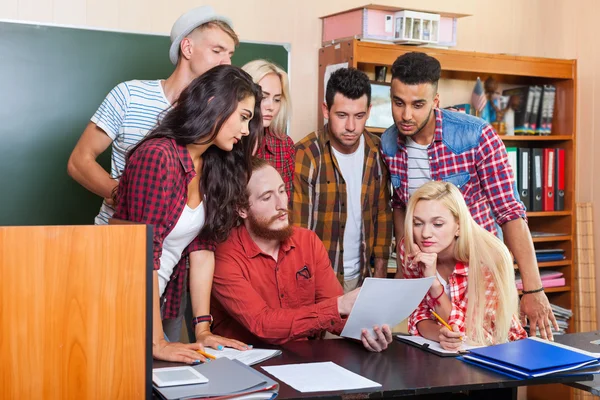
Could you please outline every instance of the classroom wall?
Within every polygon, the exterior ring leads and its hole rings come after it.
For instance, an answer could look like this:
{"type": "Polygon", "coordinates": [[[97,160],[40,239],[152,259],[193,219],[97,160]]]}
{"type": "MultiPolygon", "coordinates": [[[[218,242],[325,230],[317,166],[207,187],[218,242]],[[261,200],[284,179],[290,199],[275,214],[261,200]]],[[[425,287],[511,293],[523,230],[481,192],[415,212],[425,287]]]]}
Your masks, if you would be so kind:
{"type": "MultiPolygon", "coordinates": [[[[294,116],[291,128],[291,137],[296,141],[316,128],[317,74],[317,54],[321,41],[321,23],[317,17],[369,3],[461,13],[473,15],[459,20],[457,49],[464,50],[534,56],[578,59],[578,101],[577,131],[578,171],[577,202],[594,202],[596,227],[600,227],[600,182],[594,181],[593,172],[598,168],[594,155],[600,153],[600,141],[595,140],[595,133],[600,132],[600,119],[595,118],[597,103],[596,96],[600,96],[600,82],[596,71],[600,70],[600,48],[595,42],[595,24],[600,11],[600,3],[594,0],[463,0],[450,2],[446,0],[405,0],[401,2],[386,0],[371,1],[361,0],[306,0],[301,2],[288,0],[231,0],[227,1],[173,0],[167,2],[163,0],[0,0],[0,19],[10,19],[160,33],[169,33],[171,25],[180,14],[195,6],[209,4],[233,19],[236,30],[243,40],[290,42],[292,47],[291,80],[294,116]]],[[[596,229],[596,245],[600,247],[600,229],[596,229]]],[[[600,258],[595,263],[600,269],[600,258]]]]}

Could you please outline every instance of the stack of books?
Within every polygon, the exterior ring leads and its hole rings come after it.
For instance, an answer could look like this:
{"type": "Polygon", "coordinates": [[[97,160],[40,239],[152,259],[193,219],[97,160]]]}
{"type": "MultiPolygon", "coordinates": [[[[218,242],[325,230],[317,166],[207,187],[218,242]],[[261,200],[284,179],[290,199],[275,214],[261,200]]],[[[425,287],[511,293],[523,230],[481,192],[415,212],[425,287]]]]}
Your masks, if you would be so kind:
{"type": "MultiPolygon", "coordinates": [[[[566,282],[562,272],[555,270],[549,270],[545,269],[540,271],[540,274],[542,282],[542,286],[545,288],[558,287],[565,286],[566,282]]],[[[518,271],[515,278],[516,285],[518,290],[523,290],[523,285],[521,277],[518,271]]]]}

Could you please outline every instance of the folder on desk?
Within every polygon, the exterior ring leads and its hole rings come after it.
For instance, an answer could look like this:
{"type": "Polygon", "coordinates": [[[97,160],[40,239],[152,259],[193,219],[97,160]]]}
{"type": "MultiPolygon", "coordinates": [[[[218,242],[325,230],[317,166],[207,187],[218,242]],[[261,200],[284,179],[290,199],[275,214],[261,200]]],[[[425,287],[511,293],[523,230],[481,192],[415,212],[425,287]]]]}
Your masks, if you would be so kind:
{"type": "Polygon", "coordinates": [[[565,198],[565,149],[557,148],[555,151],[555,175],[554,179],[555,183],[555,195],[554,199],[555,203],[554,207],[555,211],[563,211],[565,206],[564,200],[565,198]]]}
{"type": "Polygon", "coordinates": [[[551,342],[530,338],[498,345],[473,349],[466,355],[459,358],[464,361],[508,375],[523,378],[531,378],[580,369],[597,363],[599,359],[576,350],[556,345],[551,342]]]}
{"type": "Polygon", "coordinates": [[[230,399],[251,394],[257,395],[260,393],[265,394],[265,397],[269,398],[277,393],[279,388],[279,384],[267,376],[237,360],[231,360],[227,358],[220,358],[210,362],[192,367],[208,379],[208,383],[201,384],[166,387],[153,387],[162,399],[169,400],[212,397],[212,398],[225,396],[230,399]]]}
{"type": "Polygon", "coordinates": [[[531,210],[531,206],[530,169],[530,148],[517,148],[517,171],[516,175],[517,187],[520,198],[527,210],[531,210]]]}
{"type": "Polygon", "coordinates": [[[531,201],[531,211],[538,212],[543,210],[543,149],[539,148],[532,149],[531,174],[531,184],[532,188],[531,201]]]}

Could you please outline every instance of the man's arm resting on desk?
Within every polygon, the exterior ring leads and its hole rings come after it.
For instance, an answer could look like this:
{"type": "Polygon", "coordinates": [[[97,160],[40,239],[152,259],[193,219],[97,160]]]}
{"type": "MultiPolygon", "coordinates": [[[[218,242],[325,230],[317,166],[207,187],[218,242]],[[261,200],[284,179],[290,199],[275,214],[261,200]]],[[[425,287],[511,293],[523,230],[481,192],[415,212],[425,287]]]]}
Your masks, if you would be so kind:
{"type": "Polygon", "coordinates": [[[69,158],[67,169],[69,175],[88,190],[106,199],[110,203],[112,203],[112,191],[117,186],[118,182],[110,177],[109,173],[97,163],[97,157],[107,149],[111,144],[113,140],[100,128],[91,121],[87,126],[69,158]]]}
{"type": "MultiPolygon", "coordinates": [[[[535,251],[529,229],[523,218],[518,218],[507,222],[502,225],[502,229],[505,243],[516,259],[523,283],[524,290],[534,290],[542,287],[542,283],[539,272],[535,255],[535,251]]],[[[538,293],[526,294],[522,296],[520,304],[521,313],[526,315],[530,323],[530,335],[534,336],[536,333],[536,328],[539,328],[542,338],[553,340],[552,325],[558,330],[557,322],[554,316],[547,297],[543,291],[538,293]]]]}

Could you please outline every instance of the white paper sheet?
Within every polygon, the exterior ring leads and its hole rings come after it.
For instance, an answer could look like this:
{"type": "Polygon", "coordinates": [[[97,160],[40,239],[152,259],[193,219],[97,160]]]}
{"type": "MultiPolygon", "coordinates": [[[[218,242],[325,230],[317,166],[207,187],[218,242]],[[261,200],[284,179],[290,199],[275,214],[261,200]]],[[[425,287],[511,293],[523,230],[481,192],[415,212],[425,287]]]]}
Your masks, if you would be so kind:
{"type": "Polygon", "coordinates": [[[247,365],[253,365],[275,356],[281,353],[281,350],[254,349],[241,351],[231,348],[225,348],[222,350],[216,350],[212,348],[205,348],[206,352],[218,358],[225,357],[231,359],[235,359],[247,365]]]}
{"type": "Polygon", "coordinates": [[[408,341],[415,343],[420,346],[427,344],[430,349],[443,354],[456,354],[460,351],[464,351],[472,349],[482,347],[480,346],[474,346],[463,343],[463,344],[459,351],[450,351],[443,349],[439,343],[431,340],[426,339],[420,336],[411,336],[399,335],[403,340],[408,341]]]}
{"type": "Polygon", "coordinates": [[[370,380],[339,366],[332,362],[322,362],[320,363],[309,363],[262,367],[265,371],[297,390],[301,392],[309,392],[332,391],[351,390],[376,387],[380,387],[382,385],[370,380]]]}
{"type": "Polygon", "coordinates": [[[366,278],[360,291],[343,330],[341,336],[360,340],[362,329],[368,329],[371,336],[375,335],[372,329],[374,325],[380,326],[386,323],[391,328],[407,318],[416,308],[422,300],[433,283],[435,277],[415,279],[398,279],[366,278]]]}

